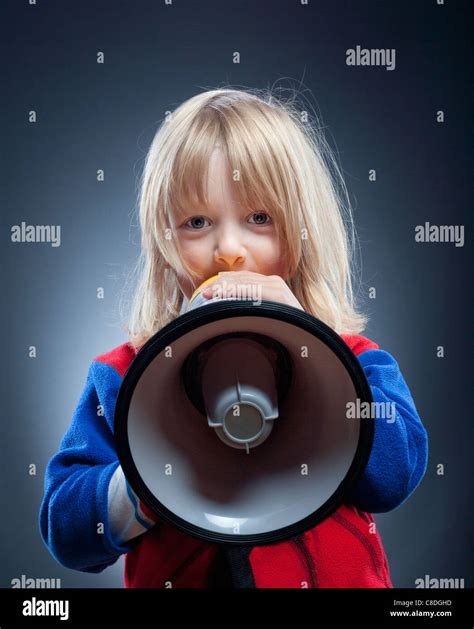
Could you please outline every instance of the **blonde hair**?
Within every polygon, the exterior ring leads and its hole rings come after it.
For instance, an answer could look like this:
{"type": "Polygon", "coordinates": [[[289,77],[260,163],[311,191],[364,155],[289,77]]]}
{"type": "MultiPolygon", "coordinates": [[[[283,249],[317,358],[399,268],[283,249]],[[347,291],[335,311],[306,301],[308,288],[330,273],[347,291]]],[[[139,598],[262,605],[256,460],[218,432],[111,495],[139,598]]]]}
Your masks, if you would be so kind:
{"type": "Polygon", "coordinates": [[[355,334],[363,331],[368,318],[357,312],[354,303],[353,284],[355,233],[347,191],[339,168],[316,119],[314,124],[304,121],[306,112],[298,110],[293,99],[276,98],[270,90],[215,89],[201,93],[185,101],[160,126],[148,151],[140,183],[139,214],[141,233],[141,254],[134,272],[137,277],[127,328],[132,345],[137,348],[178,315],[183,302],[183,295],[177,280],[177,272],[188,277],[194,286],[198,285],[196,275],[180,256],[178,239],[172,237],[172,214],[194,198],[207,205],[205,188],[209,158],[217,143],[221,146],[234,173],[238,170],[240,185],[235,185],[238,201],[246,208],[264,208],[272,217],[289,266],[288,285],[304,309],[327,324],[338,333],[355,334]]]}

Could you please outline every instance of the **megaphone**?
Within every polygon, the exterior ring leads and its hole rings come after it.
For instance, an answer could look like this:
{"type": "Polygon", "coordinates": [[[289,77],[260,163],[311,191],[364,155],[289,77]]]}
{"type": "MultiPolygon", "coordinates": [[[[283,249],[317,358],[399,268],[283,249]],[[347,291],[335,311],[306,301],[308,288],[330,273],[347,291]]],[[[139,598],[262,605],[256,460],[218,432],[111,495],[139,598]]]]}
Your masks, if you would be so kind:
{"type": "Polygon", "coordinates": [[[206,541],[232,545],[262,545],[276,542],[306,532],[330,516],[343,502],[366,467],[373,441],[373,422],[348,417],[348,403],[372,402],[371,390],[359,362],[341,337],[316,317],[288,305],[271,301],[227,298],[204,300],[202,290],[214,277],[198,287],[189,302],[188,309],[150,338],[137,354],[123,378],[115,408],[115,438],[121,467],[134,492],[158,517],[182,531],[206,541]]]}

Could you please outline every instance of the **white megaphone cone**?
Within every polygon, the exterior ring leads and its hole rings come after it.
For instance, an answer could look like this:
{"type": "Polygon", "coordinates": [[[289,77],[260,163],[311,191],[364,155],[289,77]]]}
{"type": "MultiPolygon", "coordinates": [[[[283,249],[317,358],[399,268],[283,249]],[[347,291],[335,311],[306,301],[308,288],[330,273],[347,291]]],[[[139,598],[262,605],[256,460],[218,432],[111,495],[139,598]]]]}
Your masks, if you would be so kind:
{"type": "Polygon", "coordinates": [[[201,285],[183,307],[179,316],[156,333],[137,353],[122,381],[115,408],[115,434],[118,454],[125,475],[134,492],[164,521],[200,539],[238,547],[273,543],[303,533],[329,517],[344,501],[365,468],[373,442],[374,423],[347,417],[347,403],[372,402],[371,391],[360,363],[340,336],[314,316],[282,303],[225,297],[204,298],[201,291],[218,277],[214,275],[201,285]]]}

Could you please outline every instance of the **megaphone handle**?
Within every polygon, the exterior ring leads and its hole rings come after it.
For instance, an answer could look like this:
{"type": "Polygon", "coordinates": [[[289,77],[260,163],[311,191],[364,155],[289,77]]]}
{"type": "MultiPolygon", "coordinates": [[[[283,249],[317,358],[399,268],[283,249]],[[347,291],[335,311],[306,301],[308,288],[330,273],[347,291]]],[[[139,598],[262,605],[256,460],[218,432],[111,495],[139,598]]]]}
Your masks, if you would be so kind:
{"type": "Polygon", "coordinates": [[[255,582],[250,562],[249,555],[253,547],[233,546],[224,548],[224,553],[228,563],[234,588],[255,588],[255,582]]]}

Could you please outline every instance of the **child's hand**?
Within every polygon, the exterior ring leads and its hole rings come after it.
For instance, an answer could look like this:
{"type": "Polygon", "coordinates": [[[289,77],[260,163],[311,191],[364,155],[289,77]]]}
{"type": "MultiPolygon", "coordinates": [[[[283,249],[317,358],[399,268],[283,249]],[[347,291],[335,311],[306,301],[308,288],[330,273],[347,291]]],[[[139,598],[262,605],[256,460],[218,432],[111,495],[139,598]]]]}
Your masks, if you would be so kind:
{"type": "Polygon", "coordinates": [[[279,302],[304,310],[286,283],[280,276],[274,275],[268,276],[248,271],[242,271],[240,272],[219,272],[219,278],[206,287],[202,294],[205,298],[216,298],[234,297],[254,301],[266,300],[279,302]]]}

